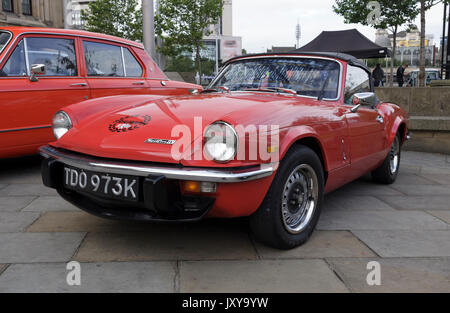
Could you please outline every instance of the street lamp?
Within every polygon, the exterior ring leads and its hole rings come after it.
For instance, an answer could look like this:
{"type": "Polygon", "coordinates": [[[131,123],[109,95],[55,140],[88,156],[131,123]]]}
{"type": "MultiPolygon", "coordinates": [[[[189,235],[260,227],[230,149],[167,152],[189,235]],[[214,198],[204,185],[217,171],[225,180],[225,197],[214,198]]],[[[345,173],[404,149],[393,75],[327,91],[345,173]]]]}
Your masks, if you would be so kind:
{"type": "Polygon", "coordinates": [[[142,0],[143,20],[143,36],[144,46],[148,53],[149,53],[153,60],[156,60],[155,38],[154,21],[154,0],[142,0]]]}

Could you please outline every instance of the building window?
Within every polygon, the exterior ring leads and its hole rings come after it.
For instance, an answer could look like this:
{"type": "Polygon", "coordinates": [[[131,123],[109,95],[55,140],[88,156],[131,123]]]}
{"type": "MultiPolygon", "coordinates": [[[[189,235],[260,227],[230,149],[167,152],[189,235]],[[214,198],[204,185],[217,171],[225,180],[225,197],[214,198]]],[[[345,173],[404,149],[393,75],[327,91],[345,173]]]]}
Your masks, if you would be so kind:
{"type": "Polygon", "coordinates": [[[13,0],[2,0],[2,7],[3,11],[8,12],[12,12],[14,11],[13,0]]]}
{"type": "Polygon", "coordinates": [[[32,1],[30,0],[22,0],[22,14],[27,15],[32,15],[32,1]]]}

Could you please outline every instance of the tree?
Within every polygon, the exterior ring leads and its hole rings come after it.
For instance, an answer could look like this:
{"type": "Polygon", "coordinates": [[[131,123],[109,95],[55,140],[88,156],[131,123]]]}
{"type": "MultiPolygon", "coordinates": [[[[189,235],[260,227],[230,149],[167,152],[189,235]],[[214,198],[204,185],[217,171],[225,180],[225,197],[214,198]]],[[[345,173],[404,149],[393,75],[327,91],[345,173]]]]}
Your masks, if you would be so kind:
{"type": "Polygon", "coordinates": [[[334,12],[344,17],[346,23],[358,23],[364,25],[369,25],[377,29],[388,29],[393,35],[392,59],[391,64],[391,88],[393,85],[393,80],[395,57],[396,53],[397,35],[400,27],[408,23],[410,23],[418,16],[419,12],[417,5],[417,0],[378,0],[377,5],[372,6],[375,2],[368,0],[336,0],[336,4],[333,7],[334,12]]]}
{"type": "Polygon", "coordinates": [[[142,41],[143,36],[142,33],[142,12],[138,5],[138,0],[97,0],[89,3],[88,9],[82,11],[82,18],[85,22],[85,30],[93,32],[96,32],[124,38],[136,41],[142,41]]]}
{"type": "Polygon", "coordinates": [[[223,6],[223,0],[160,0],[159,5],[159,11],[155,18],[155,31],[162,40],[163,44],[158,49],[163,55],[175,57],[183,52],[195,53],[195,58],[198,72],[201,76],[201,57],[200,52],[203,45],[203,37],[212,34],[211,25],[217,24],[222,14],[223,6]]]}
{"type": "Polygon", "coordinates": [[[434,6],[440,3],[446,3],[450,4],[450,0],[420,0],[420,18],[421,22],[420,37],[420,61],[419,84],[420,87],[425,87],[426,81],[426,72],[425,68],[426,64],[425,59],[425,48],[426,26],[426,12],[434,6]]]}

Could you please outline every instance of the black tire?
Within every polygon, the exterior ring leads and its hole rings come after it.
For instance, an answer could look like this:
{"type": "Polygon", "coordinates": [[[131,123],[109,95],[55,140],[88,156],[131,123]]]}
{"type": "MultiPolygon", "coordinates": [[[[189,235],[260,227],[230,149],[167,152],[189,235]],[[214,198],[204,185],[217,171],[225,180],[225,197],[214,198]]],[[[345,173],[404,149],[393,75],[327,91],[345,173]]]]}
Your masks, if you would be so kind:
{"type": "Polygon", "coordinates": [[[396,181],[399,172],[401,160],[401,136],[399,132],[395,138],[392,146],[390,151],[388,155],[381,166],[372,172],[372,177],[374,181],[378,183],[387,185],[392,184],[396,181]],[[399,159],[395,168],[392,164],[393,160],[396,155],[399,159]]]}
{"type": "Polygon", "coordinates": [[[261,206],[256,213],[250,217],[250,225],[252,232],[257,240],[265,244],[278,249],[291,249],[303,244],[309,239],[315,228],[319,219],[321,212],[321,206],[323,201],[324,181],[324,172],[322,164],[319,158],[315,152],[306,146],[298,145],[290,149],[282,161],[272,184],[261,206]],[[291,208],[291,204],[293,208],[298,207],[298,213],[292,213],[301,216],[306,216],[304,222],[299,224],[306,225],[297,231],[289,230],[288,222],[293,221],[284,217],[283,208],[291,208]],[[311,196],[304,196],[305,185],[300,184],[308,180],[293,180],[296,173],[300,177],[305,170],[305,178],[309,177],[307,173],[311,175],[310,183],[305,187],[312,190],[311,196]],[[300,206],[308,207],[308,203],[311,209],[304,211],[300,206]],[[291,199],[297,203],[292,204],[291,199]],[[289,193],[289,197],[284,196],[289,193]]]}

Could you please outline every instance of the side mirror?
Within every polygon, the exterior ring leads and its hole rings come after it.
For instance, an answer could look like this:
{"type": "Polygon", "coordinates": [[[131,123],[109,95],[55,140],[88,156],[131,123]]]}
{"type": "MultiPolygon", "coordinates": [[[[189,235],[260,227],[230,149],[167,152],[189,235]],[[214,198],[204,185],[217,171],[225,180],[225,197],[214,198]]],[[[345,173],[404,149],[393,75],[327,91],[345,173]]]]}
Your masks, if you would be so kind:
{"type": "Polygon", "coordinates": [[[30,73],[31,73],[30,80],[32,82],[37,82],[38,80],[37,75],[45,75],[46,73],[46,66],[43,64],[35,64],[31,66],[30,73]]]}
{"type": "Polygon", "coordinates": [[[352,102],[354,106],[351,110],[352,113],[356,113],[359,109],[361,106],[366,105],[371,107],[375,107],[378,103],[379,101],[375,93],[371,92],[368,92],[364,93],[357,93],[353,96],[352,101],[352,102]]]}

